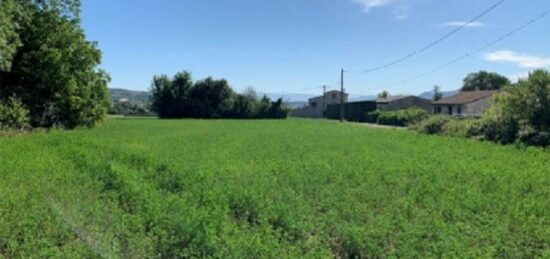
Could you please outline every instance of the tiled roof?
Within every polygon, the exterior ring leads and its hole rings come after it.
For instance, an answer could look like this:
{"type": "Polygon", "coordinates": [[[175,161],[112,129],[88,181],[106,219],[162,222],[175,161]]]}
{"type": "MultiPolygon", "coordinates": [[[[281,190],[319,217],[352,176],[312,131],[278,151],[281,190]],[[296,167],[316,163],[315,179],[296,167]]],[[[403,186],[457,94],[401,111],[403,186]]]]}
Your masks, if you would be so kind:
{"type": "Polygon", "coordinates": [[[445,98],[433,102],[433,104],[440,104],[444,105],[449,104],[465,104],[470,103],[493,96],[495,94],[499,92],[495,90],[486,90],[484,91],[462,91],[455,95],[445,98]]]}

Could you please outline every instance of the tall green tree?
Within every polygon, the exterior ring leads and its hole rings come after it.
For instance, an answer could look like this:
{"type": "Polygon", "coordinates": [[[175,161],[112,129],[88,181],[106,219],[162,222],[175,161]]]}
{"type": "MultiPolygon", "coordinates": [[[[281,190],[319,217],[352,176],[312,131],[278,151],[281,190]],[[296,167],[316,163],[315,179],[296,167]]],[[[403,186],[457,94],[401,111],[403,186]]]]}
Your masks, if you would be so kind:
{"type": "Polygon", "coordinates": [[[0,70],[0,98],[5,99],[16,95],[29,110],[30,122],[32,126],[49,127],[57,125],[68,128],[73,128],[79,126],[92,126],[103,119],[109,106],[109,100],[107,85],[110,79],[106,73],[98,68],[101,60],[101,54],[96,43],[87,41],[85,35],[76,18],[77,10],[67,11],[64,6],[71,2],[79,5],[79,1],[55,1],[5,0],[24,8],[24,13],[14,19],[23,21],[16,30],[20,43],[11,59],[9,69],[0,70]]]}
{"type": "Polygon", "coordinates": [[[189,98],[189,93],[193,85],[191,74],[187,72],[179,72],[171,80],[167,75],[155,76],[150,90],[151,94],[152,107],[152,111],[156,112],[161,118],[169,118],[186,117],[191,115],[191,111],[192,105],[189,98]]]}
{"type": "Polygon", "coordinates": [[[231,99],[234,94],[227,81],[223,79],[219,80],[215,80],[210,77],[200,81],[196,82],[190,93],[190,97],[193,101],[193,105],[195,116],[203,118],[218,118],[223,116],[231,107],[231,99]]]}
{"type": "Polygon", "coordinates": [[[498,90],[502,88],[502,87],[511,83],[509,79],[506,77],[493,72],[480,71],[478,72],[469,74],[464,78],[463,83],[462,91],[488,90],[498,90]]]}

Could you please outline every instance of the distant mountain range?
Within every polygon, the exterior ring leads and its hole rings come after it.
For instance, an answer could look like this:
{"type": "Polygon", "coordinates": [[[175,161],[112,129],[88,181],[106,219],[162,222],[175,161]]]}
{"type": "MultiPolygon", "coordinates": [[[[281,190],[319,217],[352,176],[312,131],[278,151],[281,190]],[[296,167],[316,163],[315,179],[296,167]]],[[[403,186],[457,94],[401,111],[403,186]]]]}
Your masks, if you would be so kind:
{"type": "Polygon", "coordinates": [[[110,88],[109,90],[112,101],[115,101],[126,100],[131,103],[138,104],[145,104],[149,99],[149,92],[145,91],[140,91],[123,89],[115,88],[110,88]]]}

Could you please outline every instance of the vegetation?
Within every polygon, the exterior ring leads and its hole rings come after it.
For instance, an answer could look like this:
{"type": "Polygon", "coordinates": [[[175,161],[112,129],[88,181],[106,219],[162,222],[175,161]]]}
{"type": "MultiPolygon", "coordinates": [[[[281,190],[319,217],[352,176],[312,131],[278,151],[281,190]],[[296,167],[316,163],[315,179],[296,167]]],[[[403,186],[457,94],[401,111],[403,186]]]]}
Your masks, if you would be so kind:
{"type": "Polygon", "coordinates": [[[433,91],[433,101],[437,101],[443,98],[443,92],[442,94],[440,86],[436,85],[435,84],[433,91]]]}
{"type": "Polygon", "coordinates": [[[5,129],[9,129],[22,130],[28,127],[29,119],[28,115],[28,111],[23,105],[19,99],[14,98],[10,98],[5,102],[0,102],[0,130],[5,129]]]}
{"type": "Polygon", "coordinates": [[[513,147],[453,138],[427,136],[405,131],[374,129],[319,120],[266,121],[118,119],[91,130],[57,131],[0,139],[0,256],[8,258],[51,257],[161,258],[192,257],[242,258],[247,257],[305,258],[470,257],[531,258],[548,256],[550,252],[550,207],[548,203],[550,154],[540,149],[519,150],[513,147]]]}
{"type": "Polygon", "coordinates": [[[498,90],[507,85],[511,83],[507,77],[500,75],[496,73],[492,73],[484,71],[478,71],[480,72],[470,74],[463,80],[463,84],[462,91],[487,90],[498,90]]]}
{"type": "Polygon", "coordinates": [[[484,115],[482,125],[481,125],[485,138],[504,143],[508,143],[518,141],[529,145],[544,146],[550,146],[550,72],[543,70],[538,70],[531,73],[527,79],[521,80],[516,84],[505,88],[503,92],[496,97],[493,107],[484,115]]]}
{"type": "Polygon", "coordinates": [[[383,91],[378,94],[378,98],[388,98],[390,95],[388,91],[385,90],[383,91]]]}
{"type": "Polygon", "coordinates": [[[528,79],[521,80],[516,84],[504,87],[502,91],[496,97],[491,108],[483,114],[480,120],[452,118],[443,116],[433,116],[410,127],[422,133],[469,137],[473,137],[478,139],[489,140],[505,144],[514,143],[522,143],[528,145],[545,147],[550,146],[550,72],[543,70],[536,70],[529,75],[528,79]]]}
{"type": "Polygon", "coordinates": [[[0,18],[2,25],[0,32],[0,100],[5,102],[12,98],[18,98],[28,111],[30,125],[34,127],[47,127],[58,126],[68,128],[74,128],[80,126],[93,126],[103,119],[109,106],[109,99],[107,89],[109,78],[106,73],[97,68],[101,58],[101,53],[94,43],[87,41],[78,20],[80,2],[75,0],[40,1],[22,0],[2,0],[0,4],[0,18]]]}
{"type": "Polygon", "coordinates": [[[136,116],[150,116],[154,115],[146,105],[142,104],[136,104],[129,101],[115,101],[110,108],[108,112],[108,113],[113,115],[136,116]]]}
{"type": "Polygon", "coordinates": [[[417,123],[423,120],[429,116],[428,112],[420,108],[413,107],[413,108],[406,109],[394,111],[379,111],[369,112],[366,117],[368,122],[375,123],[383,125],[387,125],[404,127],[412,124],[417,123]]]}
{"type": "Polygon", "coordinates": [[[244,119],[263,118],[270,118],[274,119],[287,117],[289,110],[283,103],[282,99],[272,102],[266,95],[260,100],[252,88],[247,89],[243,94],[237,94],[232,90],[227,81],[223,79],[217,80],[211,78],[207,78],[201,81],[193,82],[190,73],[186,72],[177,73],[171,80],[168,76],[163,75],[154,77],[151,89],[152,105],[152,110],[158,114],[160,118],[240,118],[244,119]]]}

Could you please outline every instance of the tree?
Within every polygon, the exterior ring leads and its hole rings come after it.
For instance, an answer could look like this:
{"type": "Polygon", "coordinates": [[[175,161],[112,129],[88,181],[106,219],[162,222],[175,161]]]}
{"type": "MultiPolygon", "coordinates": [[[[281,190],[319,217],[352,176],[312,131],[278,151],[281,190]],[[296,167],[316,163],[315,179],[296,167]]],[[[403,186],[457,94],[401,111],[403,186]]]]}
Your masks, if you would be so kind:
{"type": "Polygon", "coordinates": [[[189,93],[193,85],[191,74],[184,71],[175,75],[173,79],[169,79],[167,75],[157,76],[154,77],[151,89],[152,111],[156,112],[161,118],[174,118],[190,116],[192,106],[189,100],[189,93]]]}
{"type": "Polygon", "coordinates": [[[223,116],[231,107],[231,99],[234,94],[227,81],[223,79],[219,80],[215,80],[209,77],[204,80],[195,83],[190,93],[190,97],[192,101],[194,109],[195,117],[206,118],[218,118],[223,116]]]}
{"type": "Polygon", "coordinates": [[[517,139],[522,142],[532,145],[546,146],[550,145],[550,72],[543,70],[537,70],[529,74],[528,80],[520,80],[517,84],[504,88],[503,92],[496,97],[493,106],[484,114],[483,121],[483,132],[486,138],[505,143],[510,143],[517,139]]]}
{"type": "Polygon", "coordinates": [[[79,126],[93,126],[104,118],[110,103],[107,89],[107,85],[110,80],[109,76],[97,67],[101,60],[101,53],[97,48],[97,44],[87,41],[84,33],[77,20],[66,15],[53,3],[66,3],[70,2],[79,3],[79,1],[50,1],[8,0],[23,7],[27,18],[19,18],[27,22],[18,25],[17,33],[21,43],[12,58],[9,70],[5,69],[0,72],[0,98],[5,99],[16,95],[29,110],[30,124],[35,127],[49,127],[57,125],[67,128],[73,128],[79,126]]]}
{"type": "Polygon", "coordinates": [[[443,98],[443,95],[440,90],[440,86],[436,85],[434,86],[433,95],[433,100],[436,101],[437,101],[443,98]]]}
{"type": "Polygon", "coordinates": [[[389,93],[388,92],[384,90],[384,91],[378,94],[378,98],[387,98],[389,97],[389,93]]]}
{"type": "Polygon", "coordinates": [[[463,80],[463,84],[462,91],[488,90],[498,90],[502,88],[502,87],[511,83],[509,79],[503,76],[496,73],[491,72],[491,73],[484,71],[478,71],[480,72],[470,74],[463,80]]]}
{"type": "Polygon", "coordinates": [[[23,9],[13,1],[9,0],[4,1],[0,0],[0,71],[9,71],[11,68],[11,64],[13,57],[18,49],[22,44],[17,31],[19,28],[18,24],[19,24],[16,20],[17,17],[22,17],[23,9]]]}

